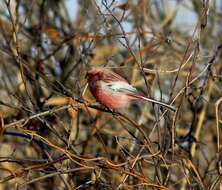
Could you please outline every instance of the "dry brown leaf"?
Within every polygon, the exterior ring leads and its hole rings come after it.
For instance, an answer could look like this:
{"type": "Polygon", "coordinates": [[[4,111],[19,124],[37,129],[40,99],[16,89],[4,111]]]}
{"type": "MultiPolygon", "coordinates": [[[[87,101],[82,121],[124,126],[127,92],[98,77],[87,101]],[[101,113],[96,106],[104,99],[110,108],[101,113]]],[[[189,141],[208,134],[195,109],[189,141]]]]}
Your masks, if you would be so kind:
{"type": "Polygon", "coordinates": [[[25,86],[22,79],[21,73],[18,69],[17,74],[18,88],[20,92],[24,92],[25,88],[25,86]]]}
{"type": "Polygon", "coordinates": [[[58,31],[52,28],[46,28],[44,31],[51,40],[56,42],[60,42],[61,40],[61,39],[60,35],[58,31]]]}
{"type": "Polygon", "coordinates": [[[50,98],[50,99],[46,101],[45,106],[59,106],[67,104],[69,104],[70,100],[70,98],[64,97],[54,97],[50,98]]]}
{"type": "Polygon", "coordinates": [[[19,111],[16,109],[8,107],[3,106],[1,107],[0,108],[0,117],[4,119],[7,118],[14,116],[16,116],[17,115],[19,111]]]}
{"type": "Polygon", "coordinates": [[[118,8],[124,11],[125,11],[129,10],[130,6],[130,4],[128,3],[122,3],[124,4],[120,4],[114,7],[117,8],[118,8]]]}
{"type": "Polygon", "coordinates": [[[76,123],[76,119],[77,111],[71,107],[67,110],[71,118],[70,129],[71,127],[70,132],[70,134],[68,140],[68,145],[71,145],[75,140],[77,136],[78,131],[76,123]]]}

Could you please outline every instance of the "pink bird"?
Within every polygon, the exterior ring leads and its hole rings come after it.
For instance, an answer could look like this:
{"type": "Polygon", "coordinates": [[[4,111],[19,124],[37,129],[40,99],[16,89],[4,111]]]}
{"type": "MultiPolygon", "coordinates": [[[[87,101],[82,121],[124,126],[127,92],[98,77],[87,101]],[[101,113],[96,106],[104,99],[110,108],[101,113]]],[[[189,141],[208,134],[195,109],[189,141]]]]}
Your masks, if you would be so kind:
{"type": "Polygon", "coordinates": [[[115,73],[110,70],[103,68],[94,68],[87,72],[86,76],[88,80],[88,83],[90,91],[97,101],[103,105],[110,109],[115,109],[124,107],[129,103],[134,100],[142,100],[158,104],[171,110],[174,111],[176,110],[173,106],[154,100],[146,97],[142,95],[131,85],[122,77],[116,73],[115,73]]]}

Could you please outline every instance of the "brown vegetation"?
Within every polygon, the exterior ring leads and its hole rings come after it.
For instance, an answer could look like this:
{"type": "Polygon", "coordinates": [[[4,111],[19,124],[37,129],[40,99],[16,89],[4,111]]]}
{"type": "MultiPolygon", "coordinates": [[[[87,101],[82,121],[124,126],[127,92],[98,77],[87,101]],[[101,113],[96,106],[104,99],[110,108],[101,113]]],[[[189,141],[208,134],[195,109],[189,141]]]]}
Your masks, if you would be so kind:
{"type": "Polygon", "coordinates": [[[64,0],[5,0],[0,2],[0,117],[1,121],[0,130],[1,135],[0,158],[0,189],[157,189],[210,189],[222,189],[221,176],[221,144],[222,107],[222,65],[221,61],[222,41],[222,7],[220,1],[198,0],[183,1],[139,0],[120,1],[92,0],[78,1],[75,19],[70,17],[64,0]],[[177,112],[172,112],[158,106],[142,102],[136,102],[122,110],[109,110],[95,102],[87,88],[85,74],[91,67],[108,67],[128,79],[128,81],[149,97],[169,103],[177,108],[177,112]]]}

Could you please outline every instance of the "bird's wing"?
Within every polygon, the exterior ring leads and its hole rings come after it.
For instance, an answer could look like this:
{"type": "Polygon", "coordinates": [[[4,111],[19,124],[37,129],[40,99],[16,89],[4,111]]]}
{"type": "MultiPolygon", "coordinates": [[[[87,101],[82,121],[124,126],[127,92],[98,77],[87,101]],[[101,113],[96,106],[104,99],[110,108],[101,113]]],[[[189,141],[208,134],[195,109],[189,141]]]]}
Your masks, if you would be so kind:
{"type": "Polygon", "coordinates": [[[104,74],[102,78],[103,81],[108,83],[120,81],[123,82],[128,83],[126,79],[125,79],[121,76],[116,73],[115,73],[111,71],[106,71],[108,72],[104,72],[104,74]]]}
{"type": "Polygon", "coordinates": [[[111,90],[118,92],[124,93],[128,95],[132,94],[136,94],[138,93],[137,89],[130,85],[129,83],[121,81],[113,81],[115,82],[110,82],[105,85],[111,90]]]}

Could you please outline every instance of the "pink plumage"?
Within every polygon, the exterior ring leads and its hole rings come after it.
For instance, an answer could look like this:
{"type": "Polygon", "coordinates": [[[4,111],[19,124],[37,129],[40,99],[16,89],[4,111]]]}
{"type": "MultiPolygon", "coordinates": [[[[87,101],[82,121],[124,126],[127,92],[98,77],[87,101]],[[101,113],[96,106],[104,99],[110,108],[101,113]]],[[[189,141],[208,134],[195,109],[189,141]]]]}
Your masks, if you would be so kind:
{"type": "Polygon", "coordinates": [[[87,72],[87,76],[88,80],[89,88],[92,94],[98,102],[107,107],[111,109],[115,109],[124,107],[130,102],[133,100],[142,100],[155,103],[168,108],[174,111],[175,111],[175,108],[167,104],[148,98],[138,93],[137,89],[135,88],[131,85],[122,77],[116,73],[115,73],[110,70],[103,68],[94,68],[87,72]]]}

